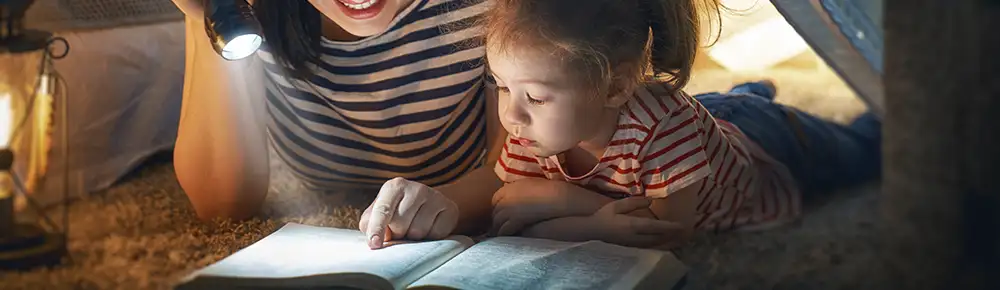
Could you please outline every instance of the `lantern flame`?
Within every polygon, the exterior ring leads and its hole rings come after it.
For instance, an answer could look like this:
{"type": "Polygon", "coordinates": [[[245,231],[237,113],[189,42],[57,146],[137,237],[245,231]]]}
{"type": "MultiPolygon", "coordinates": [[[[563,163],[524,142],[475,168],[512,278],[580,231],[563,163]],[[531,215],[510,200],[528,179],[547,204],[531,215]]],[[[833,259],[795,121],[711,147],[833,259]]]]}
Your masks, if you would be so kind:
{"type": "Polygon", "coordinates": [[[12,97],[10,93],[4,93],[0,92],[0,148],[9,148],[13,129],[13,114],[11,104],[12,97]]]}

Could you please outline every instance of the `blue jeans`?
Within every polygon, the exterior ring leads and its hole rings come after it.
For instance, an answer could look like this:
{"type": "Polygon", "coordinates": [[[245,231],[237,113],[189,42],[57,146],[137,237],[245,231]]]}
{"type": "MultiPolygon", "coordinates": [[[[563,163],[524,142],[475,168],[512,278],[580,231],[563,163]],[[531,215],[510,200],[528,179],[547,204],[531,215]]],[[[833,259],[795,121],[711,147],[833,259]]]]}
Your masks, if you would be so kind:
{"type": "Polygon", "coordinates": [[[715,118],[727,121],[737,126],[752,140],[789,169],[802,190],[807,193],[824,192],[844,187],[856,185],[879,178],[881,173],[881,122],[870,112],[863,114],[846,126],[822,119],[796,109],[773,102],[775,93],[767,86],[760,83],[745,83],[732,88],[727,94],[707,93],[694,96],[715,118]]]}

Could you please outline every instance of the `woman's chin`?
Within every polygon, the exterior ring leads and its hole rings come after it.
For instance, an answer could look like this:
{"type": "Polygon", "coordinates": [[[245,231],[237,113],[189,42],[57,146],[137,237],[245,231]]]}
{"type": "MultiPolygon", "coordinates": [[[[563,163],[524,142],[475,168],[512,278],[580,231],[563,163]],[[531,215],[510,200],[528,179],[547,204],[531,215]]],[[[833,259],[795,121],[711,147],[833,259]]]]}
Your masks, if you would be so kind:
{"type": "Polygon", "coordinates": [[[367,23],[363,24],[357,23],[351,23],[348,25],[340,25],[344,30],[352,35],[362,38],[370,37],[382,33],[388,29],[388,23],[380,25],[373,23],[367,23]]]}

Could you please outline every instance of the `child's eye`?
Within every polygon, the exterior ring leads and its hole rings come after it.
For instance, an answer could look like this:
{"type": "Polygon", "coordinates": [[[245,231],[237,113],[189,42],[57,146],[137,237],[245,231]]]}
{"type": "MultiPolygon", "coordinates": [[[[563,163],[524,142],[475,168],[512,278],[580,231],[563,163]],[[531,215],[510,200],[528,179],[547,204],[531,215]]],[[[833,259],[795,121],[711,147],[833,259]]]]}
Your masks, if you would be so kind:
{"type": "Polygon", "coordinates": [[[497,89],[499,92],[508,94],[510,93],[509,88],[505,87],[497,86],[497,89]]]}
{"type": "Polygon", "coordinates": [[[545,102],[531,97],[530,94],[526,94],[529,104],[536,105],[541,105],[545,103],[545,102]]]}

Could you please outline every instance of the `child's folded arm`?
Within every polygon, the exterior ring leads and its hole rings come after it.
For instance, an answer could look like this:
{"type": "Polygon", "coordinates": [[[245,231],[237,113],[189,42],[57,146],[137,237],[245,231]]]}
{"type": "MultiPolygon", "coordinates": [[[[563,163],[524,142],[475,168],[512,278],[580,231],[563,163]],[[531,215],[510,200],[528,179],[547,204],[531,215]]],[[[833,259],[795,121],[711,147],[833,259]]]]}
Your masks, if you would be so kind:
{"type": "Polygon", "coordinates": [[[685,229],[683,239],[686,240],[693,235],[698,199],[698,194],[700,187],[695,183],[670,194],[663,198],[654,198],[648,210],[650,214],[654,216],[653,218],[668,221],[676,222],[682,225],[685,229]]]}
{"type": "Polygon", "coordinates": [[[605,205],[611,202],[611,198],[564,181],[551,180],[539,178],[523,178],[505,185],[493,194],[493,215],[491,231],[498,235],[504,235],[513,234],[520,231],[525,227],[544,221],[569,216],[589,216],[605,205]]]}
{"type": "Polygon", "coordinates": [[[567,241],[581,241],[598,240],[610,243],[634,247],[661,247],[665,245],[674,246],[681,244],[688,239],[687,229],[682,225],[675,222],[635,216],[627,214],[641,208],[647,208],[651,205],[648,199],[634,197],[617,200],[604,206],[593,215],[589,216],[574,216],[558,218],[541,222],[531,226],[522,231],[522,236],[567,241]]]}

